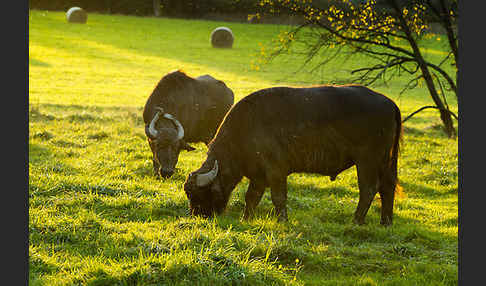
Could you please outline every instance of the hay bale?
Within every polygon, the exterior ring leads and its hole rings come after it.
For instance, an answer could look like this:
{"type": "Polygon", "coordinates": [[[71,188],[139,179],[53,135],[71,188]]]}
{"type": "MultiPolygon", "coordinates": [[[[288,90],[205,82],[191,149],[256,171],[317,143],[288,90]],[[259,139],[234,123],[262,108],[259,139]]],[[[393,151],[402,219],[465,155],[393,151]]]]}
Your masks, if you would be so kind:
{"type": "Polygon", "coordinates": [[[86,23],[87,19],[87,14],[85,10],[79,7],[73,7],[69,9],[66,14],[67,21],[71,23],[86,23]]]}
{"type": "Polygon", "coordinates": [[[226,27],[219,27],[215,29],[214,29],[211,34],[211,43],[213,47],[220,48],[231,48],[233,44],[234,39],[232,31],[228,28],[226,27]]]}

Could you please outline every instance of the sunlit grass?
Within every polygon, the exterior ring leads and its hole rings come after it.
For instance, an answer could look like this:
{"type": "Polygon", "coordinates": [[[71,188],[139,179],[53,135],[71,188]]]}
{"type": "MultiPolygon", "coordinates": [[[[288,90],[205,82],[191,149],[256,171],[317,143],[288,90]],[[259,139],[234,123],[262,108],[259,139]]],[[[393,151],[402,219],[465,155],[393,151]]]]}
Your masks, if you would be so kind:
{"type": "MultiPolygon", "coordinates": [[[[365,227],[353,225],[351,219],[359,197],[354,167],[340,174],[335,182],[316,174],[292,174],[289,178],[289,223],[281,224],[271,215],[272,203],[267,192],[258,208],[256,219],[246,222],[240,220],[248,181],[244,179],[235,189],[226,213],[214,219],[193,218],[187,215],[187,201],[182,186],[187,174],[199,167],[207,151],[204,144],[195,144],[197,151],[181,153],[177,171],[170,180],[158,180],[152,176],[152,163],[143,128],[142,111],[146,99],[160,78],[171,70],[182,69],[189,75],[196,76],[208,73],[224,81],[234,91],[237,100],[258,89],[279,85],[313,85],[343,79],[355,62],[338,63],[316,73],[292,73],[299,68],[299,55],[280,58],[258,70],[251,69],[251,61],[258,57],[261,45],[266,45],[286,27],[275,25],[254,25],[220,22],[90,14],[86,25],[68,24],[63,12],[34,11],[29,14],[29,285],[193,285],[195,280],[202,284],[291,285],[457,285],[457,151],[457,141],[448,139],[441,130],[437,111],[426,111],[407,121],[399,165],[399,178],[405,195],[396,199],[393,227],[380,227],[380,201],[376,199],[367,215],[365,227]],[[228,25],[235,34],[234,49],[212,49],[208,38],[213,28],[228,25]]],[[[403,116],[431,102],[424,85],[399,97],[399,92],[409,78],[404,76],[372,87],[392,97],[401,108],[403,116]]],[[[431,39],[423,44],[430,52],[427,56],[441,58],[444,43],[431,39]]],[[[448,94],[449,105],[457,112],[457,102],[448,94]]]]}

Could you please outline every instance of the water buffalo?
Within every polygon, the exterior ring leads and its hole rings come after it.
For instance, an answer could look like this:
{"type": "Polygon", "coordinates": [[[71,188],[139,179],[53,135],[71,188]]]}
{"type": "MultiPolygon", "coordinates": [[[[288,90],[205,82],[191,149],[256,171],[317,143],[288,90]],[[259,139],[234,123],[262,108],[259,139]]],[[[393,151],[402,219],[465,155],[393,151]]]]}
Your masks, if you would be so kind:
{"type": "Polygon", "coordinates": [[[216,132],[218,126],[234,101],[234,94],[223,82],[214,78],[209,75],[205,75],[194,78],[188,76],[183,72],[178,70],[167,74],[160,80],[145,104],[143,115],[143,119],[145,123],[145,132],[148,142],[153,154],[153,166],[155,174],[167,178],[173,174],[177,163],[180,151],[185,150],[190,151],[195,149],[187,143],[202,142],[208,144],[216,132]]]}
{"type": "Polygon", "coordinates": [[[249,185],[245,197],[244,219],[251,217],[267,186],[271,188],[271,199],[279,220],[287,221],[287,175],[296,172],[315,173],[330,176],[333,181],[339,173],[356,164],[359,190],[359,201],[354,216],[354,223],[363,224],[365,217],[375,195],[379,193],[382,201],[381,214],[381,225],[391,225],[395,192],[397,185],[397,163],[401,133],[401,112],[394,102],[385,96],[360,85],[346,85],[344,86],[320,86],[305,88],[277,87],[259,90],[245,97],[231,108],[208,147],[207,158],[200,168],[189,175],[184,184],[184,189],[188,198],[190,210],[193,215],[211,216],[215,214],[221,214],[225,209],[233,189],[244,176],[249,179],[249,185]]]}

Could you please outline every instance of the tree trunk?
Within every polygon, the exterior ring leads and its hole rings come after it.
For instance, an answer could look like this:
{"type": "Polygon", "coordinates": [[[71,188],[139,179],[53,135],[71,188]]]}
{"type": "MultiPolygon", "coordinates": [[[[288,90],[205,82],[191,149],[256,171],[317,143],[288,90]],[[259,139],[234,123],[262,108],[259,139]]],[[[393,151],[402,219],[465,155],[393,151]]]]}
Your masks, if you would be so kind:
{"type": "Polygon", "coordinates": [[[397,4],[396,0],[392,0],[388,2],[390,2],[394,8],[397,13],[397,17],[399,20],[402,28],[406,35],[408,41],[413,50],[415,59],[420,68],[430,94],[434,102],[438,108],[440,113],[440,117],[443,123],[444,127],[446,133],[449,138],[456,138],[457,134],[452,122],[451,114],[447,111],[446,107],[439,96],[434,83],[432,76],[416,42],[405,20],[402,15],[402,12],[399,5],[397,4]]]}
{"type": "MultiPolygon", "coordinates": [[[[440,3],[442,15],[442,20],[444,28],[445,28],[449,44],[449,45],[454,56],[454,60],[456,68],[456,86],[457,84],[457,76],[459,68],[458,61],[459,61],[458,56],[459,58],[457,41],[458,37],[457,32],[458,34],[458,28],[456,33],[454,33],[453,22],[452,24],[451,19],[448,14],[449,13],[450,13],[449,9],[447,9],[446,4],[444,0],[441,0],[440,3]]],[[[456,91],[456,93],[456,100],[458,96],[456,91]]]]}
{"type": "Polygon", "coordinates": [[[443,27],[445,28],[451,50],[453,53],[455,60],[457,70],[458,68],[458,63],[457,65],[458,57],[458,49],[456,40],[456,36],[454,32],[453,24],[449,15],[450,12],[448,8],[447,10],[446,4],[444,0],[440,1],[441,16],[441,20],[443,23],[443,27]]]}
{"type": "Polygon", "coordinates": [[[159,17],[160,15],[160,10],[161,0],[153,0],[153,4],[154,12],[155,17],[159,17]]]}
{"type": "Polygon", "coordinates": [[[419,48],[416,43],[414,39],[410,36],[409,41],[414,51],[415,56],[420,68],[430,94],[434,102],[438,108],[440,113],[440,117],[444,125],[445,132],[449,138],[456,138],[457,134],[452,122],[451,114],[447,111],[446,107],[439,96],[432,77],[427,65],[420,52],[419,48]]]}
{"type": "Polygon", "coordinates": [[[420,66],[430,94],[434,102],[438,108],[440,113],[440,117],[444,125],[445,132],[449,138],[456,138],[457,134],[452,122],[451,114],[447,110],[445,106],[439,96],[436,89],[432,78],[428,70],[427,66],[423,67],[421,64],[420,66]]]}

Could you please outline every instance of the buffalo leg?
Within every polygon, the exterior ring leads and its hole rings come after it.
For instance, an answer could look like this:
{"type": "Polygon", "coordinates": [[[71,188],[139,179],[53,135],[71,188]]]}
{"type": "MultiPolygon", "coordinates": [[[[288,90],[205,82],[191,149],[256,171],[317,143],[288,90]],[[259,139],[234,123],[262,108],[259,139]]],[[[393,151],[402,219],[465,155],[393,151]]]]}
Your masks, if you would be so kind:
{"type": "Polygon", "coordinates": [[[263,182],[259,180],[253,180],[255,179],[251,180],[250,181],[247,191],[245,195],[245,202],[246,202],[245,206],[244,215],[243,219],[246,220],[252,217],[254,213],[254,211],[256,207],[259,203],[260,202],[265,190],[265,186],[263,182]]]}
{"type": "Polygon", "coordinates": [[[287,198],[287,186],[286,177],[278,179],[275,179],[270,182],[271,196],[272,202],[275,208],[276,215],[278,216],[278,221],[288,221],[286,204],[287,198]]]}
{"type": "Polygon", "coordinates": [[[380,191],[380,196],[382,204],[381,211],[381,219],[380,223],[383,225],[387,226],[392,225],[393,208],[394,200],[394,191],[393,189],[391,190],[386,190],[380,191]]]}
{"type": "Polygon", "coordinates": [[[396,183],[394,179],[390,175],[390,179],[386,180],[383,177],[382,184],[380,184],[379,192],[382,204],[381,209],[381,219],[380,223],[383,225],[388,226],[392,224],[393,209],[396,183]]]}
{"type": "Polygon", "coordinates": [[[153,159],[153,171],[155,176],[158,176],[159,174],[160,165],[158,164],[156,160],[153,159]]]}
{"type": "Polygon", "coordinates": [[[357,208],[354,215],[354,222],[360,225],[364,224],[365,217],[378,190],[379,178],[378,174],[378,170],[376,167],[369,164],[357,164],[357,169],[359,192],[359,200],[357,208]]]}

